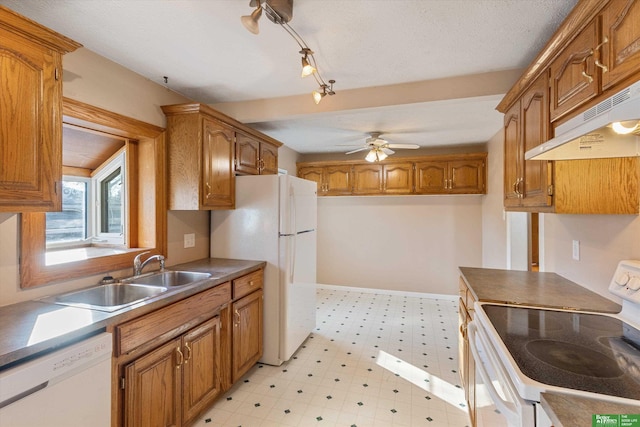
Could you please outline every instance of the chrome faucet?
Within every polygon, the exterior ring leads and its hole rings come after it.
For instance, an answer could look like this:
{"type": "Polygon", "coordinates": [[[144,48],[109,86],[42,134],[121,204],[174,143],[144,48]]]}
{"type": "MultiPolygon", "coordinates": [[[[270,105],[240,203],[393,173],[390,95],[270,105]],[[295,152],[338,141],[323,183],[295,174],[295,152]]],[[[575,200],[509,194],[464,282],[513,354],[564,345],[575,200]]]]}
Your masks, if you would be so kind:
{"type": "Polygon", "coordinates": [[[151,261],[158,260],[160,265],[160,270],[164,270],[165,266],[165,260],[164,256],[157,254],[158,255],[153,255],[148,258],[143,262],[141,260],[142,255],[149,253],[151,251],[145,251],[135,256],[134,260],[133,273],[134,276],[139,276],[142,272],[143,268],[151,261]]]}

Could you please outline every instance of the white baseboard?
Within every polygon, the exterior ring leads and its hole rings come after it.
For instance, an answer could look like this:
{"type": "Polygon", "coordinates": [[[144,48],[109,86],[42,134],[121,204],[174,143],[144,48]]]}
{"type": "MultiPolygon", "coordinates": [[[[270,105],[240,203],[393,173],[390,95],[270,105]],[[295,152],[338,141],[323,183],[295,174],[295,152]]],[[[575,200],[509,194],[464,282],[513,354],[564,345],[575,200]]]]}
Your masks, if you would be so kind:
{"type": "Polygon", "coordinates": [[[335,285],[321,284],[317,284],[318,288],[338,290],[353,292],[371,293],[375,294],[392,295],[412,297],[423,298],[439,299],[453,301],[457,301],[460,297],[457,295],[437,294],[403,291],[380,289],[358,287],[335,285]]]}

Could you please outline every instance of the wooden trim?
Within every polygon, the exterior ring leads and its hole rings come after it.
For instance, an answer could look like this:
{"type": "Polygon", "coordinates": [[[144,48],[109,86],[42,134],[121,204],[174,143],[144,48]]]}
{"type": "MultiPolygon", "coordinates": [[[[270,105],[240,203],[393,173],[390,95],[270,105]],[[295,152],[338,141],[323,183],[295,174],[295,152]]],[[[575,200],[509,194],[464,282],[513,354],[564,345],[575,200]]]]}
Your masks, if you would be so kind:
{"type": "Polygon", "coordinates": [[[205,114],[235,128],[234,130],[238,130],[278,147],[282,146],[283,143],[260,132],[242,123],[235,119],[204,104],[198,103],[191,103],[187,104],[180,104],[160,106],[167,117],[173,115],[192,113],[200,114],[201,113],[205,114]]]}
{"type": "Polygon", "coordinates": [[[54,31],[45,27],[40,24],[21,15],[6,7],[0,5],[0,27],[28,39],[36,40],[38,43],[63,54],[74,51],[83,45],[54,31]]]}
{"type": "Polygon", "coordinates": [[[64,98],[63,109],[65,123],[70,123],[83,128],[97,130],[121,137],[135,140],[127,144],[128,166],[129,176],[137,178],[137,185],[129,187],[129,245],[130,249],[126,253],[49,266],[45,265],[45,235],[46,225],[44,213],[23,213],[21,217],[20,282],[21,288],[29,288],[46,284],[130,268],[136,255],[148,249],[153,254],[166,254],[167,247],[166,170],[166,162],[164,129],[77,101],[64,98]],[[145,171],[145,175],[138,172],[145,171]]]}
{"type": "Polygon", "coordinates": [[[500,113],[505,113],[549,66],[565,46],[573,40],[597,15],[610,0],[580,0],[564,21],[537,56],[526,69],[520,78],[508,92],[496,108],[500,113]]]}

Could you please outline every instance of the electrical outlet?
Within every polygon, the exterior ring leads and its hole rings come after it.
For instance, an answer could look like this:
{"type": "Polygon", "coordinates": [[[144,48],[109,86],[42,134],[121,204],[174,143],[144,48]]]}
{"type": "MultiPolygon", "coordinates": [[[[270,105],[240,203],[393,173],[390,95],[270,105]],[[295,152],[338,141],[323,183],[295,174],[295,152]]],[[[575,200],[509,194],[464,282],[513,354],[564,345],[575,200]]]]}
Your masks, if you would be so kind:
{"type": "Polygon", "coordinates": [[[572,256],[574,260],[580,260],[580,242],[577,240],[573,240],[572,245],[572,256]]]}
{"type": "Polygon", "coordinates": [[[184,248],[190,248],[195,247],[195,234],[193,233],[189,233],[191,234],[184,234],[184,248]]]}

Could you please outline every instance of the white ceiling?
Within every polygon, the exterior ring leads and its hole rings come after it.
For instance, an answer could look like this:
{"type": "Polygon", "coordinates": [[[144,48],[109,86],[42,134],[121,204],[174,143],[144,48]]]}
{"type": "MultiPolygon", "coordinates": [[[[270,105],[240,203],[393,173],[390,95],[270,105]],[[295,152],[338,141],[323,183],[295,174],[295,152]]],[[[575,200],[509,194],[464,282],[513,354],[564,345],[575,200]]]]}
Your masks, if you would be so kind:
{"type": "Polygon", "coordinates": [[[283,29],[262,16],[259,35],[250,34],[240,23],[240,16],[252,13],[247,0],[0,0],[0,3],[79,42],[91,50],[163,85],[163,76],[168,76],[168,87],[198,102],[207,103],[257,128],[302,153],[348,151],[341,144],[363,144],[368,132],[381,130],[390,142],[415,143],[424,146],[484,143],[500,129],[503,117],[494,109],[504,93],[536,55],[574,5],[577,0],[295,0],[291,25],[313,50],[324,80],[335,79],[335,97],[325,97],[319,106],[314,104],[309,93],[318,87],[311,77],[301,80],[299,47],[283,29]]]}

